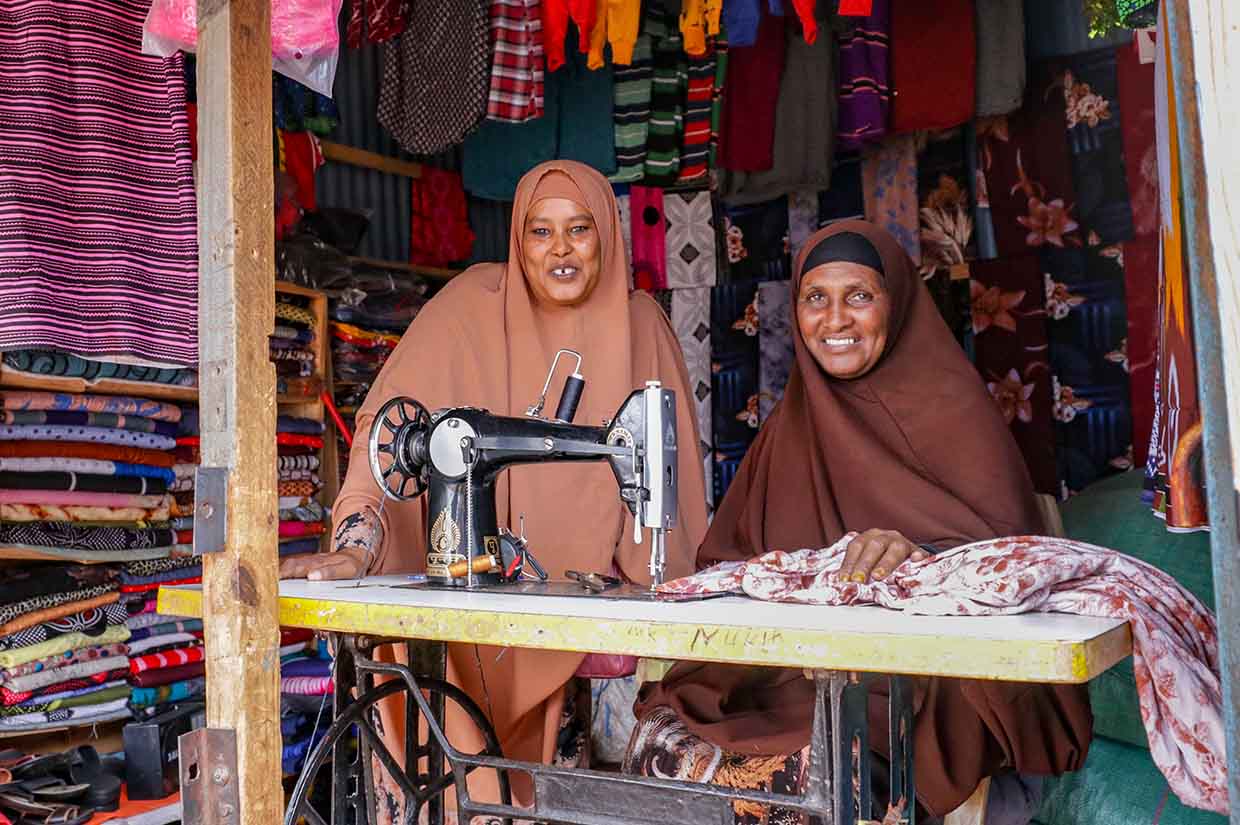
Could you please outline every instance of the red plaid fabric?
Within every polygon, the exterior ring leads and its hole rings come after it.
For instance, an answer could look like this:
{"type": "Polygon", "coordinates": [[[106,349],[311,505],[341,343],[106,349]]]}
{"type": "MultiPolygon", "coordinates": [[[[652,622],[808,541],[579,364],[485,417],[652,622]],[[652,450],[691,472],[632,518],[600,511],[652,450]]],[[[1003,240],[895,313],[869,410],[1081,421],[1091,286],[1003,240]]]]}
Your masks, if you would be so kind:
{"type": "Polygon", "coordinates": [[[518,123],[541,117],[544,112],[544,52],[540,0],[492,0],[490,25],[493,55],[487,114],[488,119],[518,123]]]}

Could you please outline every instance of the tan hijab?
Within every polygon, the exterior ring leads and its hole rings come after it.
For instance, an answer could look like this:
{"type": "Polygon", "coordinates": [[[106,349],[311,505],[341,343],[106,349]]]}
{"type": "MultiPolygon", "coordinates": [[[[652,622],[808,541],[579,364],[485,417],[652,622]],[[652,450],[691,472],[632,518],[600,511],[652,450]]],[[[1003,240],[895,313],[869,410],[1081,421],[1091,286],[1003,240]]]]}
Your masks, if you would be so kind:
{"type": "MultiPolygon", "coordinates": [[[[677,392],[680,486],[679,528],[668,536],[668,578],[691,572],[695,551],[706,530],[704,482],[686,367],[669,322],[649,294],[629,291],[629,265],[621,236],[619,211],[609,183],[596,171],[575,161],[553,161],[539,165],[523,177],[515,195],[508,264],[480,264],[456,277],[420,312],[380,374],[359,414],[348,475],[334,509],[335,525],[365,507],[378,510],[380,494],[369,470],[365,444],[377,409],[394,396],[411,396],[432,410],[466,404],[517,417],[536,399],[556,350],[568,347],[582,354],[586,387],[575,421],[596,424],[612,417],[629,392],[655,378],[677,392]],[[582,203],[593,216],[601,242],[602,265],[598,283],[583,304],[569,308],[540,306],[531,294],[521,265],[525,218],[536,199],[567,196],[582,203]]],[[[649,542],[633,545],[631,520],[607,463],[520,466],[503,472],[497,483],[498,523],[516,529],[522,513],[533,553],[553,577],[562,578],[566,569],[608,572],[614,563],[631,581],[648,582],[649,542]]],[[[452,644],[449,657],[456,679],[485,710],[488,706],[477,671],[481,660],[499,737],[508,757],[538,761],[551,756],[563,690],[584,654],[513,649],[496,662],[497,650],[452,644]]],[[[424,569],[427,534],[423,499],[406,503],[388,502],[381,515],[385,535],[376,559],[379,573],[410,572],[424,569]]],[[[562,363],[547,404],[553,411],[566,371],[562,363]]]]}

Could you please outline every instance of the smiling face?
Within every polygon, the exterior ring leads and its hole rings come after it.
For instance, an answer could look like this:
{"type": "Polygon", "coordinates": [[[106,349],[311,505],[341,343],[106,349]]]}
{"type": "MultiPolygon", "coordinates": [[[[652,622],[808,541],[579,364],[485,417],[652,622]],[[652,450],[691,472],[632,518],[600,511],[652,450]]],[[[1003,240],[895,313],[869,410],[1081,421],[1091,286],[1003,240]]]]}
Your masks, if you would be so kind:
{"type": "Polygon", "coordinates": [[[568,198],[552,197],[538,200],[530,207],[525,220],[522,242],[522,262],[525,275],[531,290],[539,303],[554,306],[574,306],[586,301],[600,277],[602,252],[600,236],[592,216],[586,207],[568,198]]]}
{"type": "Polygon", "coordinates": [[[828,375],[840,379],[854,379],[863,376],[873,368],[884,352],[892,303],[880,273],[865,265],[850,262],[836,261],[818,266],[803,275],[796,303],[797,323],[804,342],[815,360],[828,375]]]}

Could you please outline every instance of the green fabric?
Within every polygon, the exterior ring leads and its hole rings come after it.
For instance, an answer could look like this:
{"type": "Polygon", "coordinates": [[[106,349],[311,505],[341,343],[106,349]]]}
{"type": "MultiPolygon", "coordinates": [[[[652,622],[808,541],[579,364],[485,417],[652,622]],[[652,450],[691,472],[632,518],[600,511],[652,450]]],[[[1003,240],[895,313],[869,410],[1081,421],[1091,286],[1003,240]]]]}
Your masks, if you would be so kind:
{"type": "Polygon", "coordinates": [[[1096,738],[1092,744],[1087,760],[1080,771],[1047,780],[1044,787],[1044,799],[1034,821],[1043,825],[1174,825],[1226,825],[1226,819],[1221,815],[1186,807],[1171,793],[1165,780],[1146,751],[1106,739],[1096,738]]]}
{"type": "MultiPolygon", "coordinates": [[[[1108,478],[1090,487],[1060,506],[1066,534],[1070,538],[1118,550],[1148,563],[1168,573],[1212,610],[1214,604],[1209,537],[1206,532],[1174,533],[1167,531],[1163,522],[1154,516],[1141,499],[1143,476],[1142,472],[1129,472],[1108,478]]],[[[1127,659],[1090,683],[1090,694],[1095,720],[1095,734],[1147,749],[1148,741],[1140,715],[1131,659],[1127,659]]]]}
{"type": "Polygon", "coordinates": [[[1139,28],[1156,26],[1158,16],[1158,0],[1116,0],[1116,9],[1120,22],[1127,28],[1139,28]]]}

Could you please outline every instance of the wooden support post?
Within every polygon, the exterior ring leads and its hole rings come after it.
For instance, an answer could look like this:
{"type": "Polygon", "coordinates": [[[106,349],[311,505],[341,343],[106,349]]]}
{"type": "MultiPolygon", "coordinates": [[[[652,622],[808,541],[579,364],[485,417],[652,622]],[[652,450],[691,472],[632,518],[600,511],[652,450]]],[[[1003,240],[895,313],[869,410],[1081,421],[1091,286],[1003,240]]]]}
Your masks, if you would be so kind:
{"type": "Polygon", "coordinates": [[[202,466],[227,468],[225,550],[204,556],[203,574],[208,726],[235,730],[240,803],[239,825],[270,825],[283,819],[279,723],[278,574],[275,428],[276,404],[274,367],[269,360],[268,338],[275,320],[270,0],[198,0],[198,83],[200,164],[198,168],[200,405],[202,466]]]}
{"type": "Polygon", "coordinates": [[[1216,609],[1220,636],[1221,671],[1226,719],[1231,825],[1240,825],[1240,544],[1237,509],[1240,498],[1240,155],[1234,144],[1240,137],[1240,111],[1236,97],[1240,84],[1240,8],[1234,0],[1181,0],[1166,3],[1172,75],[1175,91],[1183,190],[1184,234],[1191,285],[1196,354],[1203,419],[1205,469],[1207,478],[1216,609]]]}

